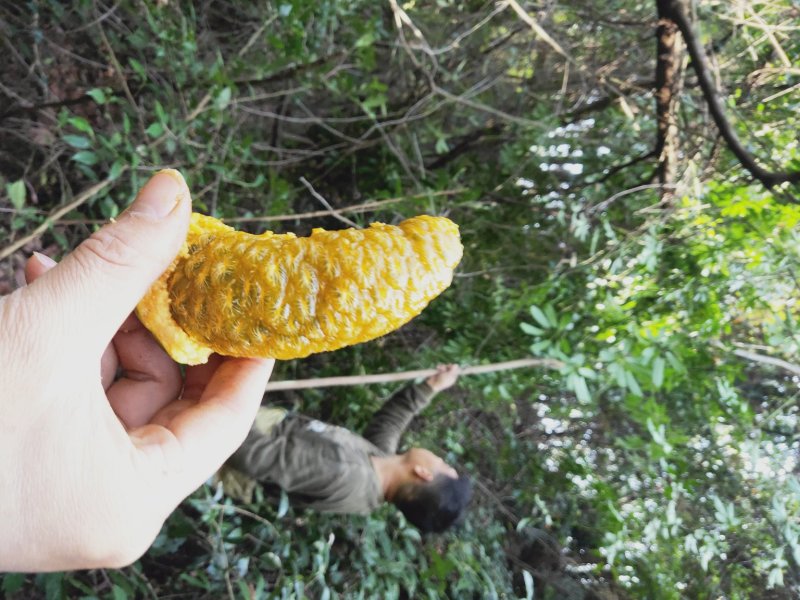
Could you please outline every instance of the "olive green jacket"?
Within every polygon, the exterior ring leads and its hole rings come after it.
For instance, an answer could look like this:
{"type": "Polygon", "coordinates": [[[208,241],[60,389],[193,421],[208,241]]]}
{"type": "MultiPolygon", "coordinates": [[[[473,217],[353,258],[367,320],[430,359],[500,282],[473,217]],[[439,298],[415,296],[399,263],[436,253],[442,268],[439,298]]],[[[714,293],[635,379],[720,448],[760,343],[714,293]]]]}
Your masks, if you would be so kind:
{"type": "Polygon", "coordinates": [[[323,512],[368,514],[384,502],[383,492],[378,476],[373,467],[371,457],[391,455],[396,452],[401,436],[414,417],[430,403],[436,393],[426,384],[405,386],[390,397],[373,417],[362,436],[345,429],[300,415],[290,414],[264,434],[253,427],[245,441],[228,462],[231,467],[254,479],[269,490],[284,489],[294,502],[323,512]]]}

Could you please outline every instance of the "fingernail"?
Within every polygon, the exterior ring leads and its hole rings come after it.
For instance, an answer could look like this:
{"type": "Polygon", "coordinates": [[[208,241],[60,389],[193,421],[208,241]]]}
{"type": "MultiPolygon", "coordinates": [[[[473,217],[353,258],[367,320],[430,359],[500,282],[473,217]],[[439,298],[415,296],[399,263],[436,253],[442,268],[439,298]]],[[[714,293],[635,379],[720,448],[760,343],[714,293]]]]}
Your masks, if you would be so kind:
{"type": "Polygon", "coordinates": [[[55,260],[44,254],[34,251],[32,256],[38,261],[41,266],[49,268],[54,266],[57,264],[55,260]]]}
{"type": "Polygon", "coordinates": [[[160,219],[166,217],[188,193],[188,188],[183,177],[176,169],[165,169],[157,173],[145,184],[128,210],[160,219]]]}

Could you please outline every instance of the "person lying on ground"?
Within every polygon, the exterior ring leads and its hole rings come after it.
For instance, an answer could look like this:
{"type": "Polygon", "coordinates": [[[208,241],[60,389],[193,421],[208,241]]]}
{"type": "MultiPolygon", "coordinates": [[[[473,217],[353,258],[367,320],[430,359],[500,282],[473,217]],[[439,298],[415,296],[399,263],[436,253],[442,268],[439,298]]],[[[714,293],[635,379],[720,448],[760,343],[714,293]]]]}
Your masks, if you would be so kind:
{"type": "Polygon", "coordinates": [[[391,396],[373,417],[361,436],[349,430],[281,409],[262,407],[254,425],[244,443],[227,462],[228,472],[221,479],[235,480],[238,472],[251,480],[249,486],[236,492],[236,484],[229,483],[227,488],[243,499],[249,499],[256,483],[269,491],[285,490],[293,502],[323,512],[361,514],[371,513],[385,502],[393,503],[410,522],[423,532],[440,532],[460,521],[471,498],[471,481],[429,450],[415,447],[397,454],[400,438],[415,416],[430,404],[436,394],[452,386],[458,378],[458,366],[440,365],[437,373],[418,385],[407,385],[391,396]]]}

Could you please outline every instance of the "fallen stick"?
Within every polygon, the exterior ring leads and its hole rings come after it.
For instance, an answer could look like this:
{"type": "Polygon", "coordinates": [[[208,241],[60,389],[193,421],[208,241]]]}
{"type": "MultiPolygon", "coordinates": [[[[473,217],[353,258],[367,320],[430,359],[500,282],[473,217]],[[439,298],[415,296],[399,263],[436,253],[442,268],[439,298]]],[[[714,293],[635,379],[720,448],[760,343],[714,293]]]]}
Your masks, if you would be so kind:
{"type": "MultiPolygon", "coordinates": [[[[410,371],[365,375],[328,377],[322,378],[269,382],[266,387],[266,391],[272,391],[342,386],[362,385],[395,382],[429,377],[437,373],[437,369],[423,369],[410,371]]],[[[527,358],[503,362],[464,367],[459,372],[459,376],[480,374],[513,369],[536,367],[542,367],[557,370],[563,368],[564,364],[556,359],[547,359],[527,358]]]]}

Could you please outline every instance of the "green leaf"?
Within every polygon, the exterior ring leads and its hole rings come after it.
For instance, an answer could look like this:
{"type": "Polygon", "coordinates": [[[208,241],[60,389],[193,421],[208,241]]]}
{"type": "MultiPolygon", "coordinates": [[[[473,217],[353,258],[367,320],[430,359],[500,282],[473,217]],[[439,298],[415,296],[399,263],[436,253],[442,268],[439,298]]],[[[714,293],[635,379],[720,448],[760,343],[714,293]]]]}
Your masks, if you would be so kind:
{"type": "Polygon", "coordinates": [[[371,46],[374,42],[376,38],[375,34],[372,30],[363,35],[356,41],[355,46],[357,48],[362,48],[371,46]]]}
{"type": "Polygon", "coordinates": [[[619,387],[623,388],[627,388],[626,381],[626,371],[623,366],[618,363],[611,363],[607,368],[608,372],[614,377],[619,387]]]}
{"type": "Polygon", "coordinates": [[[768,576],[767,589],[772,589],[784,585],[784,575],[783,570],[779,567],[774,567],[770,572],[768,576]]]}
{"type": "Polygon", "coordinates": [[[81,117],[72,117],[67,120],[67,123],[77,130],[88,134],[93,135],[93,129],[91,125],[85,118],[81,117]]]}
{"type": "Polygon", "coordinates": [[[63,596],[63,589],[62,582],[64,577],[64,573],[46,573],[41,576],[44,582],[45,594],[46,600],[60,600],[63,596]]]}
{"type": "Polygon", "coordinates": [[[129,61],[130,66],[143,80],[147,80],[147,74],[145,69],[143,65],[139,61],[134,58],[130,58],[129,61]]]}
{"type": "Polygon", "coordinates": [[[551,346],[551,342],[548,340],[542,340],[535,343],[530,346],[530,352],[535,355],[538,355],[551,346]]]}
{"type": "Polygon", "coordinates": [[[218,110],[224,110],[230,103],[232,92],[231,88],[226,86],[226,87],[222,89],[216,98],[215,105],[218,110]]]}
{"type": "Polygon", "coordinates": [[[105,104],[107,101],[107,97],[103,89],[99,88],[93,88],[85,93],[92,98],[97,104],[105,104]]]}
{"type": "Polygon", "coordinates": [[[572,378],[574,391],[579,402],[583,403],[587,403],[591,402],[591,396],[585,378],[579,375],[575,374],[572,378]]]}
{"type": "Polygon", "coordinates": [[[119,177],[122,172],[124,168],[124,163],[120,160],[116,160],[109,171],[108,178],[113,180],[119,177]]]}
{"type": "Polygon", "coordinates": [[[161,123],[157,122],[153,122],[147,127],[146,132],[150,137],[155,138],[159,137],[163,133],[164,129],[161,123]]]}
{"type": "Polygon", "coordinates": [[[554,308],[552,305],[549,304],[544,307],[544,312],[547,316],[547,320],[555,327],[558,322],[558,318],[554,308]]]}
{"type": "Polygon", "coordinates": [[[154,107],[156,115],[158,119],[161,123],[167,123],[169,119],[167,114],[161,103],[158,101],[156,101],[154,107]]]}
{"type": "Polygon", "coordinates": [[[282,491],[278,509],[277,514],[277,518],[281,518],[287,514],[289,507],[289,498],[287,494],[282,491]]]}
{"type": "Polygon", "coordinates": [[[92,147],[92,142],[89,138],[85,136],[75,135],[64,135],[62,138],[64,142],[77,149],[86,149],[92,147]]]}
{"type": "Polygon", "coordinates": [[[113,600],[127,600],[128,596],[125,590],[119,586],[115,584],[112,589],[112,594],[113,600]]]}
{"type": "MultiPolygon", "coordinates": [[[[361,105],[364,110],[371,116],[375,116],[372,109],[379,108],[382,114],[386,113],[387,96],[383,93],[377,93],[368,97],[361,105]]],[[[437,143],[437,153],[438,151],[438,141],[437,143]]]]}
{"type": "Polygon", "coordinates": [[[76,162],[75,166],[85,177],[92,181],[97,181],[98,179],[97,175],[93,169],[89,166],[80,162],[76,162]]]}
{"type": "Polygon", "coordinates": [[[533,600],[535,594],[534,581],[532,576],[530,572],[523,569],[523,576],[526,593],[525,598],[527,600],[533,600]]]}
{"type": "Polygon", "coordinates": [[[543,335],[545,332],[541,329],[534,326],[526,322],[521,322],[520,325],[521,330],[528,335],[539,336],[543,335]]]}
{"type": "Polygon", "coordinates": [[[676,372],[680,373],[684,373],[686,370],[684,366],[676,356],[671,352],[666,353],[666,358],[670,365],[676,372]]]}
{"type": "Polygon", "coordinates": [[[533,318],[541,325],[546,329],[550,329],[551,325],[548,319],[540,308],[534,305],[530,306],[530,313],[533,318]]]}
{"type": "Polygon", "coordinates": [[[76,153],[72,156],[72,160],[84,165],[91,166],[95,165],[98,161],[97,155],[93,152],[89,151],[81,151],[76,153]]]}
{"type": "Polygon", "coordinates": [[[626,371],[625,373],[626,387],[635,395],[640,397],[643,396],[642,390],[634,376],[630,371],[626,371]]]}
{"type": "Polygon", "coordinates": [[[21,589],[25,581],[25,575],[18,573],[10,573],[2,576],[2,590],[5,594],[10,595],[15,593],[21,589]]]}
{"type": "Polygon", "coordinates": [[[290,4],[286,3],[279,5],[279,9],[278,11],[280,16],[282,17],[286,17],[292,12],[293,6],[290,4]]]}
{"type": "Polygon", "coordinates": [[[656,357],[653,363],[652,378],[653,385],[657,389],[662,387],[664,380],[664,375],[666,360],[660,356],[656,357]]]}
{"type": "Polygon", "coordinates": [[[24,181],[21,179],[17,181],[6,185],[8,195],[12,205],[18,210],[22,209],[25,203],[26,195],[26,187],[24,181]]]}

